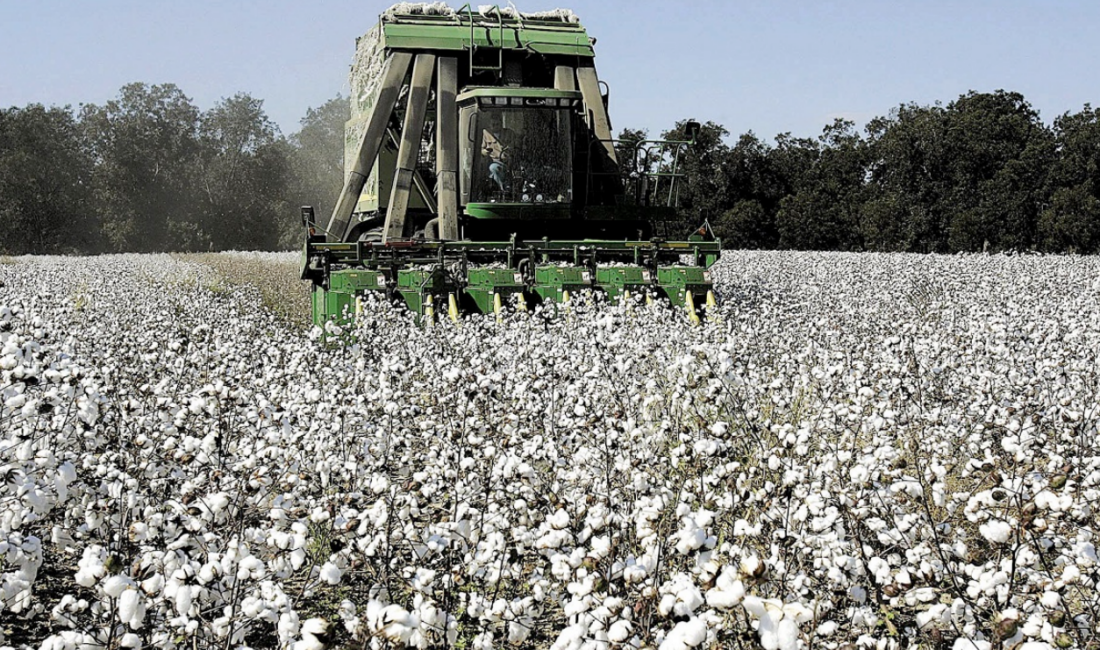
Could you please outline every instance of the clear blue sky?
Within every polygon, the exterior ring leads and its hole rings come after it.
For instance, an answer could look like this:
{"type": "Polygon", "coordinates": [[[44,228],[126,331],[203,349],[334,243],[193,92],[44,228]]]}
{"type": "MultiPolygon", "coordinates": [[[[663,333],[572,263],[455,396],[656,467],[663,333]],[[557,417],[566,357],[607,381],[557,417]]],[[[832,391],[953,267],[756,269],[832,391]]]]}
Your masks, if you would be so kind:
{"type": "MultiPolygon", "coordinates": [[[[1000,88],[1022,92],[1048,123],[1063,112],[1080,110],[1085,102],[1100,104],[1100,2],[1089,0],[747,0],[678,2],[646,0],[518,0],[517,5],[526,12],[569,5],[596,39],[598,73],[610,84],[613,127],[647,128],[654,134],[687,117],[718,122],[735,135],[751,130],[768,139],[785,130],[799,136],[815,136],[837,115],[861,124],[903,102],[948,102],[968,90],[991,91],[1000,88]]],[[[215,0],[0,0],[0,105],[104,103],[129,81],[174,82],[203,109],[241,90],[264,100],[267,112],[287,136],[296,131],[305,110],[347,90],[346,77],[356,37],[370,28],[389,1],[215,0]]]]}

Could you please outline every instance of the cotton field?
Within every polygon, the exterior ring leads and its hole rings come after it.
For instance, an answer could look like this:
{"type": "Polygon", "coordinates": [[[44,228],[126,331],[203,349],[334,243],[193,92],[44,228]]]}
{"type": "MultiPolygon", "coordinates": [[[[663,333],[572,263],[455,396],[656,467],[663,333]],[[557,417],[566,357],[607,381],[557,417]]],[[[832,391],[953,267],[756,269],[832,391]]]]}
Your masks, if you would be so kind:
{"type": "MultiPolygon", "coordinates": [[[[300,330],[264,306],[261,288],[228,281],[212,266],[167,256],[7,259],[0,268],[0,646],[69,650],[97,648],[509,648],[686,650],[692,648],[1100,648],[1097,535],[1100,494],[1100,259],[1068,257],[744,253],[727,255],[715,270],[721,313],[698,328],[668,307],[576,303],[570,313],[480,317],[420,329],[408,316],[375,304],[354,329],[325,336],[300,330]]],[[[287,274],[288,256],[228,255],[254,278],[287,274]]]]}

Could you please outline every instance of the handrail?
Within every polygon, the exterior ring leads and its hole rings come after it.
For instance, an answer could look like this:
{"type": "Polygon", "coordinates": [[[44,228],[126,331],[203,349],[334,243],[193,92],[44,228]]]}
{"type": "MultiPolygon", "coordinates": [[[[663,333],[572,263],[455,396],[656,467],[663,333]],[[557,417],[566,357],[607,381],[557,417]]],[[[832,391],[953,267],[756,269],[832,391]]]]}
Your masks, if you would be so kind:
{"type": "Polygon", "coordinates": [[[651,195],[657,198],[661,179],[669,179],[668,193],[664,202],[666,207],[676,207],[678,195],[678,180],[686,175],[680,171],[680,156],[687,146],[691,145],[692,141],[646,139],[637,141],[618,139],[593,139],[590,144],[588,154],[588,169],[587,173],[588,177],[618,175],[622,173],[621,169],[616,172],[594,172],[592,163],[594,152],[604,151],[609,143],[613,146],[620,143],[629,142],[634,150],[633,158],[634,170],[640,175],[635,179],[634,201],[642,205],[644,199],[651,195]],[[659,162],[666,160],[667,154],[672,156],[670,169],[666,166],[663,172],[659,162]],[[642,179],[653,180],[653,187],[640,187],[639,183],[642,179]],[[659,164],[655,171],[649,171],[652,164],[659,164]]]}
{"type": "MultiPolygon", "coordinates": [[[[498,5],[494,5],[484,13],[478,13],[485,17],[489,11],[495,14],[496,19],[498,62],[497,66],[485,65],[476,65],[474,59],[475,53],[478,48],[475,38],[475,24],[472,6],[468,2],[456,11],[456,17],[465,11],[470,23],[470,52],[469,63],[471,76],[474,72],[487,71],[501,72],[504,68],[503,61],[503,50],[504,24],[503,15],[498,5]]],[[[492,32],[488,31],[489,39],[492,43],[492,32]]],[[[486,29],[492,30],[492,26],[486,29]]]]}

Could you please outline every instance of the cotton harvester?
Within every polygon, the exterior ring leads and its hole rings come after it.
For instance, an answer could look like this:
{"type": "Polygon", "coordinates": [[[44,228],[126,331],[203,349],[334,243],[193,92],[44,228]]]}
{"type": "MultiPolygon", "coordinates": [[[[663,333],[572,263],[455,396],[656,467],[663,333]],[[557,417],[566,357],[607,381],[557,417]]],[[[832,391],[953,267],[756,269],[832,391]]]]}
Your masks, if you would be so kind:
{"type": "Polygon", "coordinates": [[[345,126],[345,184],[326,228],[315,222],[312,208],[301,209],[307,232],[301,278],[313,281],[312,303],[314,323],[344,318],[362,308],[362,295],[377,291],[419,314],[481,312],[531,308],[542,302],[565,303],[585,290],[603,291],[612,302],[634,295],[663,300],[686,310],[693,322],[714,300],[708,269],[717,259],[721,248],[705,226],[687,238],[672,233],[677,202],[678,163],[689,141],[614,141],[607,111],[607,86],[596,77],[593,42],[572,12],[564,10],[531,14],[493,7],[451,9],[442,4],[400,3],[383,13],[377,26],[359,40],[351,72],[351,118],[345,126]]]}

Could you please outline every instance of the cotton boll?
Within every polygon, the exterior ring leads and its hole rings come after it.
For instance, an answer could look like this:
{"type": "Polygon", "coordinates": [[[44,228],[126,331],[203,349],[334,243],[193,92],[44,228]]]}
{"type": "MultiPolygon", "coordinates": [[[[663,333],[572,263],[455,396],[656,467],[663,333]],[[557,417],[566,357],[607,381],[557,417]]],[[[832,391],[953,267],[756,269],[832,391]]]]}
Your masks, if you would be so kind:
{"type": "Polygon", "coordinates": [[[417,627],[417,623],[407,611],[396,605],[390,605],[382,608],[374,622],[374,630],[390,641],[397,643],[406,643],[411,637],[417,627]]]}
{"type": "Polygon", "coordinates": [[[736,578],[736,573],[732,567],[726,567],[716,579],[716,587],[707,591],[706,598],[707,605],[719,609],[729,609],[740,603],[745,594],[745,588],[742,582],[736,578]]]}
{"type": "Polygon", "coordinates": [[[631,637],[632,625],[628,620],[619,620],[612,624],[608,630],[608,640],[614,643],[622,643],[631,637]]]}
{"type": "Polygon", "coordinates": [[[118,598],[123,592],[126,589],[132,585],[132,581],[127,577],[119,575],[115,575],[107,578],[102,582],[101,586],[104,592],[111,598],[118,598]]]}
{"type": "Polygon", "coordinates": [[[327,562],[320,568],[320,576],[327,584],[334,585],[339,584],[342,578],[343,572],[337,565],[331,562],[327,562]]]}
{"type": "Polygon", "coordinates": [[[798,623],[803,623],[813,620],[814,614],[813,610],[800,603],[795,602],[785,604],[782,608],[784,619],[788,619],[798,623]]]}
{"type": "Polygon", "coordinates": [[[678,623],[669,633],[660,645],[658,650],[686,650],[702,645],[708,635],[705,621],[699,617],[693,617],[687,621],[678,623]]]}
{"type": "Polygon", "coordinates": [[[181,585],[176,588],[174,596],[174,604],[177,614],[182,617],[188,616],[193,600],[193,592],[191,587],[187,585],[181,585]]]}
{"type": "Polygon", "coordinates": [[[778,625],[776,635],[779,650],[798,650],[799,646],[799,631],[795,621],[789,618],[783,618],[778,625]]]}
{"type": "Polygon", "coordinates": [[[311,618],[301,623],[300,631],[303,643],[311,644],[307,650],[320,650],[328,640],[330,629],[328,622],[321,618],[311,618]]]}
{"type": "Polygon", "coordinates": [[[938,603],[923,611],[917,613],[915,618],[918,629],[922,630],[943,622],[945,617],[949,617],[950,615],[946,604],[938,603]]]}
{"type": "Polygon", "coordinates": [[[1061,596],[1057,592],[1051,591],[1045,591],[1040,597],[1040,601],[1043,606],[1049,609],[1053,609],[1059,607],[1061,603],[1061,596]]]}
{"type": "Polygon", "coordinates": [[[815,633],[819,636],[826,637],[830,636],[836,632],[838,628],[838,624],[834,621],[824,621],[816,629],[815,633]]]}
{"type": "Polygon", "coordinates": [[[749,555],[742,558],[739,565],[742,574],[747,577],[759,577],[764,573],[765,565],[759,558],[754,555],[749,555]]]}
{"type": "Polygon", "coordinates": [[[1067,584],[1072,584],[1078,582],[1081,577],[1081,571],[1075,564],[1067,564],[1063,569],[1061,580],[1067,584]]]}
{"type": "Polygon", "coordinates": [[[979,526],[979,532],[988,540],[995,543],[1005,543],[1011,538],[1012,528],[1009,523],[998,520],[992,520],[979,526]]]}
{"type": "Polygon", "coordinates": [[[141,605],[141,598],[139,593],[136,589],[128,588],[118,596],[118,615],[121,622],[130,625],[136,629],[141,626],[141,620],[142,616],[139,616],[139,608],[141,605]]]}

